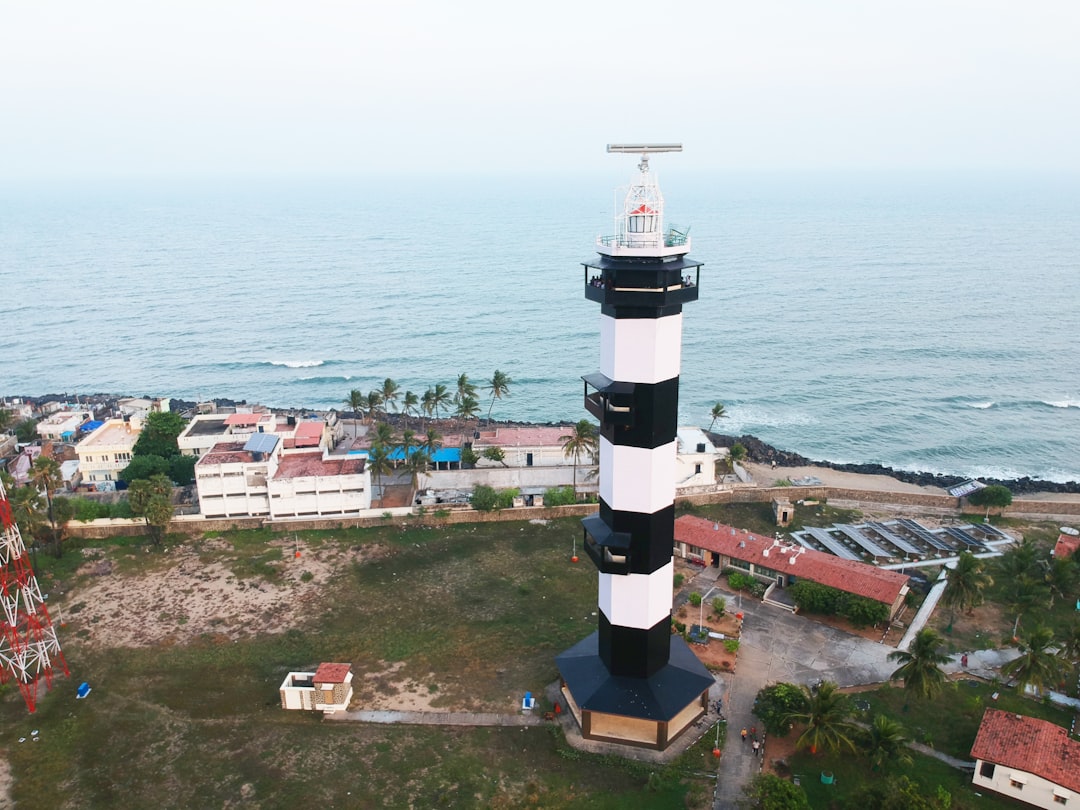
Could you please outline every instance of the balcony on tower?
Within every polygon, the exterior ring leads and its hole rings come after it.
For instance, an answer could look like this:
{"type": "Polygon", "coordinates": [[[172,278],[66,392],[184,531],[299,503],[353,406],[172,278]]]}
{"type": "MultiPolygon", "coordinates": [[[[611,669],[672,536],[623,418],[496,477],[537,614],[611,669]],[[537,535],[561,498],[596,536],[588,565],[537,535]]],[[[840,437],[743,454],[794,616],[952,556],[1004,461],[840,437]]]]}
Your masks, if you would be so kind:
{"type": "Polygon", "coordinates": [[[698,300],[701,263],[680,257],[665,261],[653,259],[615,260],[602,256],[596,260],[583,263],[586,298],[606,306],[623,307],[658,307],[677,306],[698,300]]]}
{"type": "Polygon", "coordinates": [[[599,420],[601,427],[609,426],[631,427],[634,423],[634,383],[612,381],[600,372],[582,376],[585,386],[584,404],[587,411],[599,420]]]}
{"type": "Polygon", "coordinates": [[[584,547],[587,554],[601,573],[625,575],[631,573],[632,568],[631,553],[631,545],[632,535],[627,532],[615,532],[598,513],[581,520],[584,531],[584,547]]]}

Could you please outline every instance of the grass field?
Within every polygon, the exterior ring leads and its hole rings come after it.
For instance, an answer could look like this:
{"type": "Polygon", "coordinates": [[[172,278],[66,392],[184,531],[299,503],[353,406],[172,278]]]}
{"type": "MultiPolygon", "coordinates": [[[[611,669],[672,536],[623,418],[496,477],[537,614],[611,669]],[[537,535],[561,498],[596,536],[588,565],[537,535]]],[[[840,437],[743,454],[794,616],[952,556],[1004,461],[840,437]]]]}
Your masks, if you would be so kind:
{"type": "MultiPolygon", "coordinates": [[[[586,755],[568,747],[554,728],[456,729],[325,722],[313,715],[279,709],[278,687],[286,672],[325,661],[352,661],[358,679],[400,661],[396,679],[426,684],[434,704],[512,713],[525,690],[540,692],[557,677],[553,656],[596,629],[596,574],[591,565],[569,563],[570,546],[581,525],[573,520],[542,525],[515,523],[432,528],[392,527],[303,536],[306,558],[337,548],[373,544],[384,550],[378,558],[338,569],[329,585],[280,632],[247,637],[204,634],[187,643],[145,648],[100,648],[78,641],[78,613],[61,634],[73,677],[59,679],[31,717],[15,689],[6,688],[0,697],[3,751],[13,769],[17,805],[38,808],[191,808],[231,806],[245,801],[256,807],[471,807],[684,808],[688,791],[700,798],[711,792],[711,782],[684,773],[703,771],[711,757],[712,740],[700,744],[675,765],[660,768],[586,755]],[[88,700],[74,701],[75,686],[85,679],[94,687],[88,700]],[[33,729],[40,730],[40,742],[17,743],[33,729]]],[[[227,533],[207,540],[206,560],[224,559],[247,587],[278,581],[291,556],[268,550],[263,532],[227,533]]],[[[138,586],[139,577],[168,566],[169,554],[150,553],[128,542],[105,543],[86,552],[138,586]]],[[[77,601],[80,583],[67,560],[48,581],[77,601]]]]}

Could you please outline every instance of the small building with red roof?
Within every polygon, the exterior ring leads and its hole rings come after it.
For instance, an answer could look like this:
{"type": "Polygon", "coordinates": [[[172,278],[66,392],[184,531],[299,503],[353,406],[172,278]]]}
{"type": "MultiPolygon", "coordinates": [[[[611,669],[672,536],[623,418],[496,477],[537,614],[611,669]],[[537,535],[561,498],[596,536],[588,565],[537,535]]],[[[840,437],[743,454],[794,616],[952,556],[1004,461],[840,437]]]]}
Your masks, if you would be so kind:
{"type": "Polygon", "coordinates": [[[351,664],[345,663],[321,663],[315,672],[289,672],[279,689],[282,709],[294,709],[319,710],[326,714],[333,714],[338,711],[347,711],[353,695],[351,664]]]}
{"type": "Polygon", "coordinates": [[[693,558],[723,569],[730,566],[746,572],[763,581],[785,588],[799,579],[810,580],[851,594],[889,605],[891,619],[899,612],[909,589],[907,576],[894,571],[856,561],[848,560],[801,546],[784,544],[774,538],[685,514],[675,521],[675,553],[685,557],[693,558]]]}
{"type": "Polygon", "coordinates": [[[1067,730],[1047,721],[996,709],[986,709],[970,754],[976,761],[973,784],[1035,807],[1046,809],[1080,807],[1080,742],[1071,738],[1067,730]]]}
{"type": "Polygon", "coordinates": [[[1080,548],[1080,533],[1075,529],[1070,529],[1063,528],[1058,538],[1052,553],[1056,559],[1066,559],[1075,555],[1080,548]]]}

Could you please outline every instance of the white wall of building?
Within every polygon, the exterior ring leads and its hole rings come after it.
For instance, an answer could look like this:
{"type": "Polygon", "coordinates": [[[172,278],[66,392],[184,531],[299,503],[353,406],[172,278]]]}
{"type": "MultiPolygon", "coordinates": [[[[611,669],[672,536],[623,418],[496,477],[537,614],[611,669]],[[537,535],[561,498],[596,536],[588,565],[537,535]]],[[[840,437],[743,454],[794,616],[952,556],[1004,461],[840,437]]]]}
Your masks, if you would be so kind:
{"type": "Polygon", "coordinates": [[[993,777],[982,776],[984,762],[977,759],[973,780],[973,785],[993,790],[1001,794],[1036,807],[1052,810],[1063,808],[1080,807],[1080,794],[1061,787],[1039,776],[1014,768],[995,764],[993,777]],[[1064,803],[1055,800],[1055,795],[1065,799],[1064,803]]]}

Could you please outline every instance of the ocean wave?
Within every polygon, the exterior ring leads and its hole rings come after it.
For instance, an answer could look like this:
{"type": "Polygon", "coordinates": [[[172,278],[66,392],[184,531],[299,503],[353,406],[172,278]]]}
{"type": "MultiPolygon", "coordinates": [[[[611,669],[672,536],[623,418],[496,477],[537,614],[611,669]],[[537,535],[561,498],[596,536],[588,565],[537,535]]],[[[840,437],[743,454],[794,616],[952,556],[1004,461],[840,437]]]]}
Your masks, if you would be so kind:
{"type": "Polygon", "coordinates": [[[335,383],[345,381],[352,381],[353,375],[336,375],[324,376],[314,375],[312,376],[302,376],[296,379],[298,382],[311,383],[335,383]]]}
{"type": "Polygon", "coordinates": [[[1071,399],[1050,401],[1048,400],[1040,400],[1038,404],[1050,406],[1056,408],[1080,408],[1080,400],[1071,399]]]}
{"type": "Polygon", "coordinates": [[[321,360],[270,360],[265,362],[271,365],[278,366],[282,366],[290,368],[306,368],[322,366],[327,361],[321,360]]]}
{"type": "Polygon", "coordinates": [[[992,407],[996,404],[994,401],[981,401],[977,402],[972,402],[962,403],[968,407],[978,409],[988,409],[992,407]]]}

